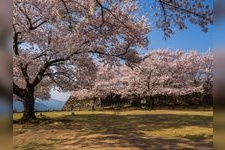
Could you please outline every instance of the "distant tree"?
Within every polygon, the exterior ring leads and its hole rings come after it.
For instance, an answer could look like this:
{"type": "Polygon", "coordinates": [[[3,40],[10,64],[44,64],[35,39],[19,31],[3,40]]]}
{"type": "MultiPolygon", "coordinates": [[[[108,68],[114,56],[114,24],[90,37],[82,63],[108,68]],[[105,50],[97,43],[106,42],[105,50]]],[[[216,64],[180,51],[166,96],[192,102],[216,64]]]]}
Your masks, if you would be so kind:
{"type": "Polygon", "coordinates": [[[125,83],[123,92],[129,95],[133,94],[148,98],[151,102],[153,108],[154,106],[154,99],[151,98],[156,95],[174,95],[178,96],[185,95],[190,95],[194,93],[201,93],[203,94],[207,91],[205,87],[207,87],[206,84],[212,91],[212,62],[213,58],[211,53],[200,54],[195,51],[191,51],[187,53],[180,51],[174,51],[162,50],[158,49],[160,50],[155,50],[144,56],[143,61],[139,63],[136,67],[131,70],[133,72],[125,71],[124,73],[126,78],[121,78],[121,83],[125,83]]]}
{"type": "Polygon", "coordinates": [[[111,94],[122,94],[121,92],[123,89],[124,88],[120,82],[123,76],[121,73],[120,68],[121,66],[100,65],[99,65],[97,65],[97,70],[96,77],[94,81],[93,86],[85,89],[78,89],[78,90],[73,92],[71,95],[80,99],[88,99],[92,98],[93,101],[92,110],[94,110],[95,103],[97,102],[97,98],[101,98],[109,96],[111,94]]]}
{"type": "MultiPolygon", "coordinates": [[[[119,66],[115,67],[105,66],[99,65],[94,85],[91,89],[87,90],[77,90],[75,95],[82,98],[87,97],[101,97],[107,95],[111,93],[115,93],[124,97],[135,95],[141,98],[146,98],[142,102],[150,101],[153,108],[154,106],[154,97],[158,95],[171,96],[175,99],[182,96],[190,96],[194,94],[201,94],[202,98],[210,94],[212,95],[213,70],[212,67],[213,60],[213,56],[211,52],[201,54],[194,50],[189,52],[177,51],[173,51],[158,49],[151,52],[143,57],[141,62],[137,63],[131,67],[124,65],[119,66]]],[[[201,96],[199,96],[199,100],[201,100],[201,96]]]]}
{"type": "Polygon", "coordinates": [[[139,97],[143,97],[147,98],[147,100],[151,101],[151,107],[154,107],[154,100],[152,97],[155,95],[164,93],[175,92],[175,90],[170,87],[170,91],[168,91],[168,87],[169,83],[173,80],[173,72],[177,66],[175,66],[175,62],[176,58],[182,55],[182,52],[177,51],[175,52],[170,52],[167,50],[155,50],[144,56],[143,60],[134,70],[133,68],[133,73],[135,76],[131,78],[130,84],[129,87],[129,91],[133,91],[137,92],[135,94],[141,96],[139,97]]]}
{"type": "Polygon", "coordinates": [[[201,56],[201,65],[200,72],[201,76],[199,78],[200,81],[203,86],[204,90],[203,94],[202,99],[203,100],[208,97],[212,99],[213,97],[213,54],[211,52],[207,52],[202,55],[201,56]]]}

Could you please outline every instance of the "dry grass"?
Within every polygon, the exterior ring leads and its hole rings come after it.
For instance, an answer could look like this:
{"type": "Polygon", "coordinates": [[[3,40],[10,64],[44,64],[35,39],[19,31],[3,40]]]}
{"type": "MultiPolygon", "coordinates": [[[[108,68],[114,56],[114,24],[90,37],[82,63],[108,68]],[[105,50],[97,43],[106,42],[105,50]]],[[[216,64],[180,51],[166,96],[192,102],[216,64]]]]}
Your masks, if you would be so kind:
{"type": "MultiPolygon", "coordinates": [[[[213,133],[213,111],[177,111],[165,110],[143,111],[104,111],[94,112],[86,111],[76,112],[73,117],[70,112],[49,112],[43,113],[47,119],[31,124],[13,124],[13,131],[14,139],[13,148],[19,150],[52,150],[76,150],[83,149],[81,150],[89,149],[93,150],[97,149],[134,150],[144,149],[148,150],[157,149],[205,149],[203,150],[213,149],[212,139],[213,133]]],[[[22,114],[14,114],[14,119],[19,119],[22,114]]]]}

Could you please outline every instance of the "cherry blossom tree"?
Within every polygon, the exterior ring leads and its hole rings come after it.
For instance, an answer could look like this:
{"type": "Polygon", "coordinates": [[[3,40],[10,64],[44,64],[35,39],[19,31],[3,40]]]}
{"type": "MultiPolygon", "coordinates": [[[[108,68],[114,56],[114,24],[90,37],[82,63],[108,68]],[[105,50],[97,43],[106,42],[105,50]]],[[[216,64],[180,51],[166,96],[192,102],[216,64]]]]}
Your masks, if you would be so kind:
{"type": "Polygon", "coordinates": [[[179,53],[175,52],[171,53],[167,50],[155,50],[144,56],[143,60],[133,71],[134,76],[130,78],[132,79],[129,83],[129,91],[135,91],[135,94],[139,96],[140,97],[146,97],[148,101],[149,99],[151,102],[153,108],[154,106],[154,102],[152,98],[152,96],[159,94],[160,94],[166,91],[166,83],[170,81],[171,79],[171,71],[173,68],[174,63],[172,58],[176,56],[174,55],[179,55],[179,53]]]}
{"type": "MultiPolygon", "coordinates": [[[[95,85],[93,89],[97,94],[98,92],[99,96],[103,96],[108,94],[111,93],[122,95],[122,91],[124,90],[124,86],[122,82],[120,81],[124,81],[125,76],[124,75],[124,68],[128,68],[125,64],[117,66],[103,65],[99,65],[98,68],[97,77],[95,81],[95,85]]],[[[130,71],[130,68],[129,69],[130,71]]]]}
{"type": "Polygon", "coordinates": [[[203,101],[205,97],[213,98],[213,56],[212,52],[207,52],[205,53],[200,56],[201,58],[201,64],[199,74],[202,74],[199,77],[199,79],[204,89],[203,95],[202,98],[203,101]]]}
{"type": "Polygon", "coordinates": [[[188,52],[181,51],[179,50],[175,51],[171,51],[162,49],[157,49],[159,50],[154,50],[148,54],[142,57],[142,61],[130,67],[124,64],[116,67],[107,66],[99,65],[95,81],[94,86],[86,92],[82,90],[76,91],[76,96],[81,97],[101,97],[110,93],[115,93],[122,96],[124,98],[134,95],[140,99],[138,100],[148,101],[151,103],[151,107],[154,107],[154,97],[158,95],[172,96],[176,103],[179,101],[179,97],[189,97],[198,94],[198,97],[193,97],[196,102],[200,100],[201,101],[204,96],[208,96],[208,92],[212,94],[213,71],[212,69],[213,57],[212,53],[199,53],[195,50],[188,52]]]}
{"type": "Polygon", "coordinates": [[[122,81],[127,83],[124,89],[127,89],[123,92],[129,95],[135,94],[140,97],[145,97],[151,101],[152,107],[154,107],[154,100],[152,97],[156,95],[176,95],[174,96],[190,95],[194,93],[204,93],[206,85],[212,88],[212,62],[213,58],[211,53],[204,54],[200,54],[195,51],[191,51],[187,53],[180,51],[175,51],[163,50],[159,49],[151,52],[143,57],[143,61],[137,65],[134,69],[131,69],[132,74],[128,71],[124,71],[126,78],[120,78],[122,81]]]}
{"type": "Polygon", "coordinates": [[[78,89],[78,90],[73,92],[72,95],[72,96],[77,98],[80,99],[85,99],[92,98],[93,100],[93,108],[91,109],[94,109],[95,101],[96,103],[97,98],[101,98],[106,96],[110,94],[115,94],[122,95],[122,94],[124,90],[125,92],[123,83],[121,82],[124,77],[122,73],[121,68],[125,65],[121,66],[117,66],[105,65],[100,64],[98,65],[97,66],[97,70],[96,77],[94,81],[93,86],[86,89],[78,89]]]}
{"type": "Polygon", "coordinates": [[[103,1],[85,1],[81,0],[71,1],[61,0],[57,1],[41,0],[14,0],[13,4],[14,8],[13,19],[13,47],[14,51],[13,74],[13,94],[17,96],[24,103],[25,109],[22,120],[27,120],[35,118],[34,109],[35,98],[41,96],[47,98],[44,94],[48,94],[49,89],[53,87],[58,87],[63,90],[73,90],[77,88],[91,87],[96,76],[96,72],[97,68],[95,62],[101,62],[116,65],[122,61],[129,62],[135,62],[139,61],[137,48],[145,48],[148,44],[147,35],[149,28],[146,17],[134,15],[137,10],[137,5],[133,2],[128,3],[122,2],[110,1],[108,7],[106,8],[103,1]]]}

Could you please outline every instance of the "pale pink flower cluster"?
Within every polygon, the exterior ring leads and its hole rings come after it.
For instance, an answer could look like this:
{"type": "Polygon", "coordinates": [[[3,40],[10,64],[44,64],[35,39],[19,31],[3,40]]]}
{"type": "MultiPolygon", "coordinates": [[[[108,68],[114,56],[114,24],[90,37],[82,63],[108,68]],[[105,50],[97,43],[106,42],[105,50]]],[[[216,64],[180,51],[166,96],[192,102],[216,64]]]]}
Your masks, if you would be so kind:
{"type": "MultiPolygon", "coordinates": [[[[95,86],[90,91],[93,95],[97,95],[99,96],[103,94],[114,93],[119,94],[125,97],[133,94],[141,96],[166,95],[187,95],[195,93],[201,93],[205,92],[205,86],[212,86],[213,76],[213,55],[209,52],[201,54],[194,50],[189,52],[177,51],[173,51],[158,49],[160,50],[155,50],[144,56],[142,61],[133,68],[123,65],[119,67],[114,67],[110,68],[106,66],[98,66],[98,70],[97,77],[95,81],[95,86]]],[[[79,91],[79,94],[85,96],[86,92],[79,91]]]]}

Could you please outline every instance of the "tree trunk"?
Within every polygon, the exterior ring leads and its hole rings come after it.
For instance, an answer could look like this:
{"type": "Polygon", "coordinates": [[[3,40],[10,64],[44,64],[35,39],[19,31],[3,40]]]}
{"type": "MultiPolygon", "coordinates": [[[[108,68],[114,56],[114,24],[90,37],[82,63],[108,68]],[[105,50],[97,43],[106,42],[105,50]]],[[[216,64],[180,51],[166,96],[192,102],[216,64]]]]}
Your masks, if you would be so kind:
{"type": "Polygon", "coordinates": [[[95,96],[93,100],[92,111],[95,110],[95,105],[97,98],[95,96]]]}
{"type": "Polygon", "coordinates": [[[153,97],[152,99],[152,106],[151,106],[153,110],[155,107],[155,101],[153,97]]]}
{"type": "Polygon", "coordinates": [[[151,104],[151,108],[154,109],[155,105],[154,98],[151,96],[149,96],[149,97],[151,104]]]}
{"type": "Polygon", "coordinates": [[[33,91],[29,91],[24,98],[24,110],[22,120],[24,121],[28,121],[36,119],[34,108],[35,100],[34,96],[34,92],[33,91]]]}

